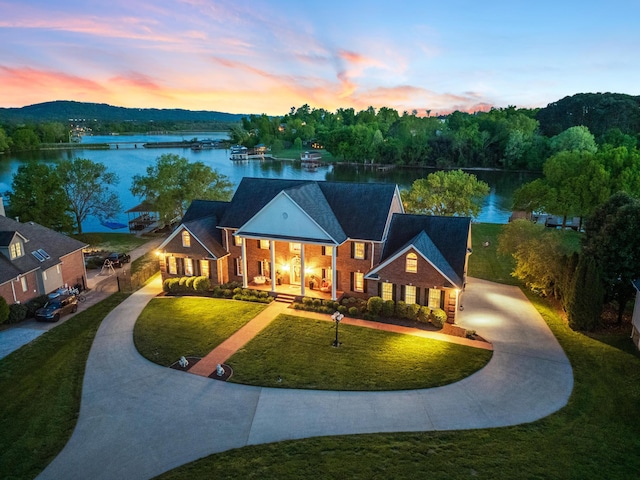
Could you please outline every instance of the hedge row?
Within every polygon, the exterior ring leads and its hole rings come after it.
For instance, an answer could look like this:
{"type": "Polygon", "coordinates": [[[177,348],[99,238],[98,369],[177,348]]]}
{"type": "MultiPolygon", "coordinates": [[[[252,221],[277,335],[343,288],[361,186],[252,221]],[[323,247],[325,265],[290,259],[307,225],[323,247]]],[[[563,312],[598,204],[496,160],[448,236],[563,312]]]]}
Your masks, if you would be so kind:
{"type": "Polygon", "coordinates": [[[424,323],[431,323],[437,328],[442,328],[447,320],[446,312],[439,308],[434,309],[416,304],[407,304],[402,301],[395,302],[391,300],[385,301],[380,297],[370,297],[368,301],[352,297],[345,297],[339,302],[308,297],[304,297],[301,302],[294,302],[293,307],[297,309],[331,314],[337,311],[348,316],[373,320],[379,317],[407,319],[424,323]]]}
{"type": "Polygon", "coordinates": [[[211,284],[209,278],[205,276],[192,276],[190,277],[168,278],[163,283],[163,290],[168,293],[202,292],[208,292],[211,288],[211,284]]]}
{"type": "Polygon", "coordinates": [[[7,305],[6,300],[0,296],[0,303],[4,303],[0,307],[0,324],[4,323],[13,324],[21,322],[28,318],[34,318],[36,310],[44,306],[48,299],[47,295],[42,295],[34,298],[23,304],[17,303],[7,305]]]}

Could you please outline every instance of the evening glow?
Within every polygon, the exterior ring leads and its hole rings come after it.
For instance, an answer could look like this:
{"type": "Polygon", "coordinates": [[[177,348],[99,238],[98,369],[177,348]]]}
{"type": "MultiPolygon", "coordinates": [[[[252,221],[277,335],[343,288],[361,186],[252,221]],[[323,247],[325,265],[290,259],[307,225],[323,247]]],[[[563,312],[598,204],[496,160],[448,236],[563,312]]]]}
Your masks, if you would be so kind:
{"type": "Polygon", "coordinates": [[[416,110],[420,115],[488,109],[495,106],[542,107],[565,96],[586,92],[614,92],[638,95],[640,37],[635,22],[640,13],[640,2],[633,0],[567,2],[475,1],[341,1],[305,2],[285,0],[219,1],[212,0],[98,1],[0,0],[0,107],[17,107],[54,100],[72,100],[128,107],[166,108],[280,115],[304,104],[333,111],[339,108],[389,107],[402,112],[416,110]]]}

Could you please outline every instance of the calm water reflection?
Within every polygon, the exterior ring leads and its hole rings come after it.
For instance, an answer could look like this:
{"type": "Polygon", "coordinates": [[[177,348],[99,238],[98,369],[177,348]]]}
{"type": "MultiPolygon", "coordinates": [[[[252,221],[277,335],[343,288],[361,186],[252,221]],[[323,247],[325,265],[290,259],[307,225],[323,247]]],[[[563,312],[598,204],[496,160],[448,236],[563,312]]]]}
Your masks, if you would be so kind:
{"type": "MultiPolygon", "coordinates": [[[[200,139],[225,139],[227,134],[218,132],[173,136],[169,135],[155,136],[140,135],[132,136],[104,136],[84,137],[83,143],[112,143],[112,148],[108,150],[91,150],[85,149],[58,151],[31,152],[4,157],[0,155],[0,193],[10,189],[13,175],[20,165],[29,162],[40,162],[54,164],[64,159],[86,158],[103,163],[120,177],[116,189],[125,211],[140,203],[140,199],[133,197],[129,190],[134,175],[145,175],[147,167],[152,166],[160,155],[167,153],[183,156],[192,161],[199,160],[227,176],[237,185],[243,177],[282,178],[292,179],[397,183],[401,188],[408,188],[415,179],[424,177],[434,170],[399,168],[381,172],[364,166],[330,166],[311,171],[301,168],[299,163],[283,161],[265,161],[253,160],[242,162],[229,161],[229,151],[217,149],[193,151],[189,148],[143,148],[142,144],[148,142],[191,140],[194,136],[200,139]]],[[[482,210],[477,221],[491,223],[506,223],[509,217],[513,191],[522,184],[537,177],[533,174],[513,172],[473,171],[476,176],[490,185],[491,191],[484,201],[482,210]]],[[[110,231],[95,218],[90,218],[83,225],[83,231],[110,231]]],[[[127,213],[122,212],[118,217],[110,220],[127,224],[127,213]]]]}

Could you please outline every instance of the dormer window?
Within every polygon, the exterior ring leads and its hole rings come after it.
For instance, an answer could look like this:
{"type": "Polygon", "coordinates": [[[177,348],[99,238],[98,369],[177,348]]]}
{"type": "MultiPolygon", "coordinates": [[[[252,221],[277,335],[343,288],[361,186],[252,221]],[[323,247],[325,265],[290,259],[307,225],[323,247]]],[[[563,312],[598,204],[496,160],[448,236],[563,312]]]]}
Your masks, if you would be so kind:
{"type": "Polygon", "coordinates": [[[182,246],[187,248],[191,246],[191,237],[189,232],[185,230],[182,233],[182,246]]]}
{"type": "Polygon", "coordinates": [[[409,253],[406,257],[406,272],[409,273],[417,273],[417,255],[414,253],[409,253]]]}
{"type": "Polygon", "coordinates": [[[10,256],[11,260],[22,256],[23,254],[22,247],[21,243],[19,241],[12,243],[10,246],[10,256]]]}

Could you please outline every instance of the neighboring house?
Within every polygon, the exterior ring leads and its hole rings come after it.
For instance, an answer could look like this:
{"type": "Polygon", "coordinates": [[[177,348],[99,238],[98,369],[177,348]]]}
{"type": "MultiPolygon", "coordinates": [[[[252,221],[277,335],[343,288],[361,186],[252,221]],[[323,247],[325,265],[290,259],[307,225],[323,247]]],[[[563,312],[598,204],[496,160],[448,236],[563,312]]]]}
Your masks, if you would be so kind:
{"type": "Polygon", "coordinates": [[[8,304],[23,303],[41,295],[49,293],[65,285],[72,286],[78,284],[84,287],[86,283],[86,273],[82,249],[86,244],[32,222],[21,223],[0,215],[0,296],[4,297],[8,304]]]}
{"type": "Polygon", "coordinates": [[[179,226],[159,248],[163,278],[205,274],[215,285],[237,280],[246,288],[267,289],[274,293],[321,296],[336,300],[344,295],[362,298],[380,296],[384,299],[444,308],[453,323],[459,304],[459,294],[464,288],[471,243],[470,217],[439,217],[404,214],[398,187],[390,184],[329,182],[273,179],[243,178],[230,202],[194,201],[179,226]]]}
{"type": "Polygon", "coordinates": [[[632,332],[631,337],[635,346],[640,350],[640,278],[633,283],[636,290],[636,297],[632,320],[632,332]]]}

